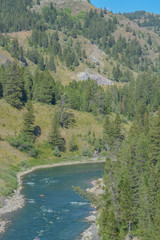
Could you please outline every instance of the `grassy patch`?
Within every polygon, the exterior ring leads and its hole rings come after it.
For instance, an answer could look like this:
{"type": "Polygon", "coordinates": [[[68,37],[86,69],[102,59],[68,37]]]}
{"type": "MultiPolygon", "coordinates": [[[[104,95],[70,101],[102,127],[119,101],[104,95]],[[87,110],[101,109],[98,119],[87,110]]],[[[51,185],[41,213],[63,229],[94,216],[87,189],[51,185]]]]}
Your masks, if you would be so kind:
{"type": "Polygon", "coordinates": [[[56,107],[38,103],[34,103],[35,119],[35,125],[40,126],[42,132],[41,136],[37,138],[36,144],[36,148],[39,150],[39,154],[38,158],[31,158],[26,154],[21,152],[17,149],[11,146],[7,141],[9,138],[19,134],[21,128],[23,123],[24,109],[18,110],[14,108],[7,104],[5,100],[0,100],[0,135],[4,140],[0,142],[0,195],[8,195],[13,193],[13,191],[17,186],[17,182],[16,173],[18,172],[34,166],[70,161],[82,161],[88,159],[87,157],[83,158],[82,155],[83,150],[91,147],[91,146],[88,140],[88,133],[92,138],[92,136],[99,137],[102,132],[102,121],[97,119],[91,113],[72,111],[75,117],[76,122],[75,126],[68,129],[61,129],[62,135],[66,141],[66,152],[61,153],[61,157],[56,157],[53,152],[53,151],[48,143],[48,138],[51,130],[52,118],[55,108],[56,107]],[[69,151],[69,143],[73,136],[75,140],[78,147],[77,151],[73,152],[69,151]]]}

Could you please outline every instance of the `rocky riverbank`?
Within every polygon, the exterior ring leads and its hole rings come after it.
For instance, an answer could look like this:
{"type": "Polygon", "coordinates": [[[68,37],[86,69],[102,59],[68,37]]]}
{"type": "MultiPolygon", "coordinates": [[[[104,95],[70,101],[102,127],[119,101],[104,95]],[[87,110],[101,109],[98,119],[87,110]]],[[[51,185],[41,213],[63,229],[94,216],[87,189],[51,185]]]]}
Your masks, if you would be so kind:
{"type": "Polygon", "coordinates": [[[18,209],[18,208],[22,208],[25,204],[25,199],[23,195],[21,194],[22,186],[22,180],[23,176],[32,172],[38,169],[48,168],[69,165],[81,164],[90,163],[96,163],[104,162],[104,160],[91,159],[90,161],[81,161],[69,162],[63,163],[65,162],[54,164],[50,164],[38,166],[32,168],[26,171],[18,173],[17,175],[18,183],[18,189],[16,190],[15,191],[13,196],[4,200],[3,203],[2,207],[0,209],[0,234],[2,234],[5,230],[5,228],[8,222],[6,218],[5,220],[5,214],[8,213],[12,212],[18,209]]]}
{"type": "MultiPolygon", "coordinates": [[[[87,230],[82,233],[82,239],[80,240],[99,240],[101,239],[99,235],[99,227],[96,223],[97,217],[97,211],[93,211],[91,215],[85,219],[88,221],[93,223],[92,224],[87,230]]],[[[93,193],[98,196],[99,194],[100,196],[103,192],[103,188],[104,184],[103,183],[103,179],[101,178],[102,179],[95,180],[91,182],[93,186],[92,188],[88,188],[87,190],[88,192],[93,193]]]]}
{"type": "Polygon", "coordinates": [[[25,202],[24,196],[21,194],[22,184],[22,180],[21,175],[22,177],[23,173],[20,173],[17,175],[18,183],[19,186],[17,190],[16,189],[13,196],[4,200],[3,203],[2,208],[0,208],[0,234],[4,232],[5,230],[5,228],[8,222],[6,218],[4,221],[3,216],[7,213],[9,213],[14,211],[18,209],[18,208],[22,208],[24,206],[25,202]]]}

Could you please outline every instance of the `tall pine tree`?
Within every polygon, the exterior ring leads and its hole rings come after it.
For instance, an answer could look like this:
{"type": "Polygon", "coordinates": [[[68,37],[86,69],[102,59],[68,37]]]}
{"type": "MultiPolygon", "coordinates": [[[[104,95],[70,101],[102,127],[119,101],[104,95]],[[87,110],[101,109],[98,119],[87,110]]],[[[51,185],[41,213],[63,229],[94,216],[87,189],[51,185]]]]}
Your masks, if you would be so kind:
{"type": "Polygon", "coordinates": [[[6,101],[14,107],[18,108],[19,110],[22,106],[23,102],[23,83],[21,73],[21,71],[17,63],[15,62],[14,61],[13,65],[9,65],[6,70],[4,86],[4,90],[3,94],[6,101]]]}

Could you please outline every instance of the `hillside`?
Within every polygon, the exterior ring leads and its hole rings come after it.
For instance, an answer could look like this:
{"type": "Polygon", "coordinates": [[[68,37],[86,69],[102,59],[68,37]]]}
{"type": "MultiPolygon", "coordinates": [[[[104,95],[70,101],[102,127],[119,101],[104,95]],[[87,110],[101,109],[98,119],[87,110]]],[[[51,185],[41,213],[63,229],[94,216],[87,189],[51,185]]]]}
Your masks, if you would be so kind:
{"type": "MultiPolygon", "coordinates": [[[[159,50],[160,38],[157,32],[153,29],[144,27],[139,24],[134,17],[131,17],[126,14],[122,15],[115,14],[97,9],[97,13],[95,14],[90,11],[93,7],[87,0],[80,3],[77,1],[72,1],[72,5],[70,5],[70,1],[40,1],[40,4],[33,5],[32,8],[39,9],[37,14],[40,14],[41,18],[48,29],[46,30],[35,30],[20,31],[8,33],[10,43],[8,47],[3,43],[2,45],[2,50],[9,51],[8,56],[3,51],[1,54],[0,63],[3,64],[11,59],[10,55],[15,58],[13,51],[12,43],[14,39],[18,39],[19,47],[21,46],[24,52],[25,60],[32,72],[35,70],[39,60],[38,58],[41,58],[43,62],[42,70],[47,69],[47,62],[50,58],[54,58],[54,71],[50,69],[52,76],[63,84],[65,85],[74,80],[83,80],[89,77],[97,80],[98,84],[102,78],[103,85],[108,84],[108,79],[115,81],[126,82],[130,81],[131,76],[136,77],[138,72],[143,72],[150,68],[154,69],[154,71],[158,71],[159,65],[159,50]],[[109,26],[109,28],[107,36],[103,33],[95,31],[97,36],[92,36],[93,34],[89,32],[94,30],[92,22],[97,21],[96,25],[98,29],[106,22],[109,25],[113,22],[113,26],[109,26]],[[54,46],[50,46],[51,37],[55,34],[57,30],[58,38],[54,44],[59,44],[62,53],[55,52],[54,46]],[[68,47],[72,50],[75,56],[73,61],[69,55],[68,57],[63,56],[64,52],[68,47]],[[89,14],[92,15],[92,21],[88,22],[88,29],[84,30],[84,26],[88,18],[89,14]],[[50,15],[52,11],[56,14],[52,28],[50,24],[51,19],[50,15]],[[44,38],[41,43],[35,42],[37,34],[41,34],[40,38],[44,38]],[[76,14],[75,11],[74,4],[82,7],[76,14]],[[62,27],[63,18],[67,18],[66,26],[62,27]],[[85,5],[85,10],[90,12],[87,16],[83,9],[83,4],[85,5]],[[49,10],[51,2],[53,3],[53,10],[49,10]],[[62,18],[60,23],[58,19],[62,18]],[[34,55],[30,53],[34,51],[34,55]],[[57,28],[56,24],[60,25],[57,28]],[[64,7],[66,3],[67,8],[64,7]],[[71,63],[67,64],[69,60],[71,63]],[[109,29],[114,27],[114,29],[109,29]]],[[[19,56],[18,59],[26,64],[19,56]]],[[[4,37],[4,43],[6,34],[4,37]]],[[[142,18],[144,17],[142,13],[142,18]]]]}
{"type": "MultiPolygon", "coordinates": [[[[53,155],[53,151],[47,143],[51,129],[52,124],[52,120],[55,108],[51,106],[44,105],[37,103],[34,104],[35,120],[35,125],[40,127],[42,132],[41,136],[37,138],[36,146],[41,149],[39,157],[37,160],[32,158],[28,155],[11,146],[7,141],[11,141],[9,139],[18,135],[23,125],[23,120],[25,109],[19,110],[12,107],[3,100],[0,100],[0,138],[1,136],[0,145],[0,167],[1,171],[0,176],[0,196],[10,194],[17,185],[16,176],[16,171],[19,171],[28,166],[36,165],[56,162],[61,160],[53,155]]],[[[101,134],[102,130],[102,124],[101,120],[96,119],[92,114],[75,111],[73,111],[75,118],[76,122],[74,127],[67,129],[62,129],[62,135],[66,140],[66,146],[67,152],[61,155],[64,158],[72,158],[73,153],[68,150],[73,135],[78,146],[78,150],[76,153],[77,156],[82,156],[83,151],[87,150],[91,146],[88,140],[89,136],[93,137],[94,132],[94,138],[98,138],[101,134]]]]}
{"type": "Polygon", "coordinates": [[[95,7],[88,2],[88,0],[57,0],[40,0],[38,4],[37,5],[37,1],[34,1],[34,4],[31,9],[33,11],[40,12],[44,6],[49,6],[50,3],[53,3],[53,6],[59,9],[71,8],[72,14],[77,14],[81,12],[82,11],[88,11],[90,9],[95,9],[95,7]]]}

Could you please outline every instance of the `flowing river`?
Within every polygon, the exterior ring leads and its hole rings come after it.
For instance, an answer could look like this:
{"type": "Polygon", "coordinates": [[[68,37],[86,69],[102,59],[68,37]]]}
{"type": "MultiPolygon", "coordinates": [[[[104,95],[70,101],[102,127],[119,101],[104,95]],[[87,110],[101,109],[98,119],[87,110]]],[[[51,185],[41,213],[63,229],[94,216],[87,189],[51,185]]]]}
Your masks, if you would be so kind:
{"type": "Polygon", "coordinates": [[[74,192],[72,186],[80,186],[84,188],[92,187],[91,182],[96,177],[101,177],[104,169],[104,163],[92,163],[90,164],[82,164],[56,167],[34,171],[23,178],[23,193],[26,199],[25,207],[12,213],[6,215],[10,223],[4,234],[0,236],[0,240],[33,240],[36,236],[41,240],[70,240],[81,239],[80,234],[92,224],[84,220],[89,215],[93,209],[89,203],[79,197],[79,195],[74,192]]]}

